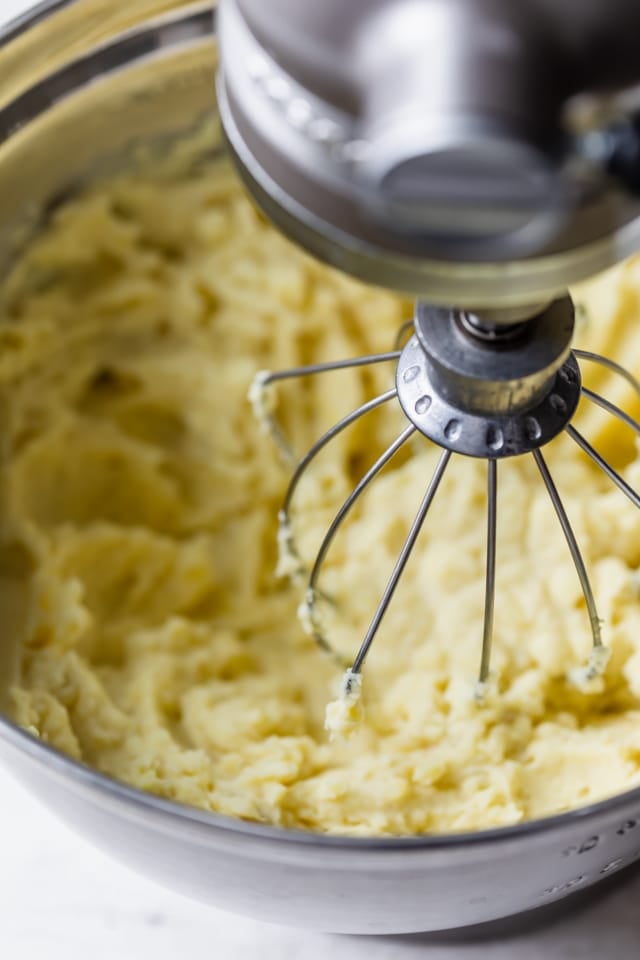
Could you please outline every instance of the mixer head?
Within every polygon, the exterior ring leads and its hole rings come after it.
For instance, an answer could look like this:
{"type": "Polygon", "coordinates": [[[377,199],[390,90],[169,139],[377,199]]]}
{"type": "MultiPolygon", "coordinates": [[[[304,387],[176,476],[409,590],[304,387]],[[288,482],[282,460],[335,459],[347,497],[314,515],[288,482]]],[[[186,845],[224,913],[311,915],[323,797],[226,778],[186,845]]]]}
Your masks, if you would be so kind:
{"type": "Polygon", "coordinates": [[[552,502],[580,578],[591,627],[593,653],[581,679],[597,676],[607,663],[595,601],[581,552],[540,448],[564,430],[637,506],[640,498],[570,423],[582,396],[601,406],[640,434],[640,425],[606,399],[582,387],[579,360],[604,364],[640,388],[631,374],[606,358],[571,350],[575,317],[568,287],[640,249],[640,131],[640,113],[633,113],[640,81],[640,7],[635,0],[529,0],[516,4],[508,0],[326,0],[321,4],[299,0],[222,0],[220,7],[221,70],[218,93],[222,122],[243,178],[265,211],[287,234],[320,257],[360,278],[417,295],[412,336],[400,351],[259,376],[252,389],[253,404],[283,449],[283,439],[268,403],[269,388],[279,380],[374,362],[396,361],[396,387],[348,415],[325,434],[296,467],[280,518],[281,569],[302,574],[291,528],[291,505],[298,483],[315,457],[341,430],[381,404],[397,399],[409,422],[405,430],[365,474],[332,522],[310,574],[301,616],[309,632],[327,648],[319,608],[321,567],[337,531],[367,486],[416,431],[441,447],[443,452],[359,652],[345,674],[344,698],[354,703],[360,688],[360,671],[453,454],[487,459],[488,508],[485,611],[478,692],[483,695],[489,676],[494,599],[498,464],[504,457],[532,454],[552,502]]]}
{"type": "Polygon", "coordinates": [[[624,187],[640,188],[640,142],[630,110],[638,100],[640,7],[634,0],[519,0],[303,0],[222,0],[219,12],[221,67],[218,84],[221,119],[242,176],[270,217],[295,240],[329,262],[365,280],[413,294],[430,302],[479,310],[501,306],[538,307],[565,293],[567,286],[597,272],[640,247],[640,204],[624,187]]]}

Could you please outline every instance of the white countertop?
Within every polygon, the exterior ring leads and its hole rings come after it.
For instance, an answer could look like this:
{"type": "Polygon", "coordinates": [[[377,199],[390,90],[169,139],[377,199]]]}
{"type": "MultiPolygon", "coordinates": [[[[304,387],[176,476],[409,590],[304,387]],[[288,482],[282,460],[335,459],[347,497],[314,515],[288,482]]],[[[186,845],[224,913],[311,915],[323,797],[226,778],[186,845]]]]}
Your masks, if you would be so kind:
{"type": "MultiPolygon", "coordinates": [[[[403,940],[331,937],[269,926],[232,916],[189,902],[128,871],[99,853],[59,823],[0,768],[0,958],[12,960],[140,960],[148,956],[160,960],[178,957],[214,957],[218,960],[315,960],[328,956],[335,960],[509,960],[636,960],[640,953],[640,875],[636,873],[628,883],[581,913],[545,929],[512,940],[472,945],[430,945],[419,939],[403,940]]],[[[0,22],[30,5],[29,0],[0,0],[0,22]]]]}
{"type": "Polygon", "coordinates": [[[544,929],[512,939],[472,945],[431,945],[420,939],[360,938],[321,935],[271,926],[236,917],[191,902],[161,888],[112,861],[75,836],[0,768],[0,957],[7,960],[129,960],[208,957],[217,960],[357,960],[587,960],[636,960],[640,954],[640,874],[635,873],[629,882],[581,912],[544,929]]]}

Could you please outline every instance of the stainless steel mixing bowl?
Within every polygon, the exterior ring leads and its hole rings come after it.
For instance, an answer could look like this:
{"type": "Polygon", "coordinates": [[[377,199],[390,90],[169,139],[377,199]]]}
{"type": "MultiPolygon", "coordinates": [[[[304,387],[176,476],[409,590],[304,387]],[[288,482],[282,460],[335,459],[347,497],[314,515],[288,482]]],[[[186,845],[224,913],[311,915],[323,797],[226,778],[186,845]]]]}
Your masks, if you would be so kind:
{"type": "MultiPolygon", "coordinates": [[[[640,858],[640,789],[566,815],[510,828],[454,836],[389,839],[343,839],[265,827],[213,815],[141,793],[76,763],[0,716],[0,755],[7,767],[62,819],[108,852],[158,880],[216,906],[271,921],[337,932],[384,934],[461,928],[539,908],[584,890],[640,858]]],[[[127,5],[104,0],[49,0],[0,34],[0,271],[4,271],[53,205],[80,183],[113,166],[146,142],[161,143],[184,134],[215,109],[213,77],[216,59],[210,6],[146,0],[131,0],[127,5]]],[[[12,659],[6,637],[0,641],[0,687],[7,689],[12,659]]],[[[5,579],[0,585],[0,597],[11,595],[15,585],[5,579]]]]}

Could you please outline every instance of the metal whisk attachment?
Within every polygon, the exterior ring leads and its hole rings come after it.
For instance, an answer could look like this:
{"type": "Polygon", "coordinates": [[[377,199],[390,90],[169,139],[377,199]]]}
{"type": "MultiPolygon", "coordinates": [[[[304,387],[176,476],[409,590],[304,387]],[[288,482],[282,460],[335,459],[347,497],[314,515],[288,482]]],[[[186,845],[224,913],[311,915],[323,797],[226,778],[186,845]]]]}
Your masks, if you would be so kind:
{"type": "Polygon", "coordinates": [[[362,668],[454,454],[487,460],[487,526],[485,600],[479,673],[475,690],[478,700],[485,696],[489,684],[495,596],[498,469],[500,459],[531,454],[549,495],[575,566],[586,604],[592,636],[592,651],[587,665],[571,674],[575,682],[583,685],[604,672],[609,654],[604,644],[595,598],[580,548],[541,448],[564,431],[638,508],[640,496],[571,423],[581,395],[640,434],[640,424],[612,402],[582,385],[579,361],[598,364],[625,378],[640,396],[640,384],[630,372],[602,355],[571,349],[576,311],[568,295],[529,315],[511,311],[478,314],[417,303],[411,336],[403,348],[387,353],[257,375],[250,393],[255,411],[273,435],[283,453],[290,454],[274,415],[272,388],[281,380],[386,362],[396,362],[396,386],[346,415],[317,441],[295,467],[279,517],[280,573],[308,581],[299,614],[306,630],[324,650],[333,652],[324,630],[320,610],[322,569],[331,545],[353,507],[370,484],[417,431],[443,449],[383,593],[353,662],[345,665],[340,714],[329,726],[341,727],[360,696],[362,668]],[[337,512],[324,537],[309,574],[297,551],[292,528],[292,507],[298,485],[318,454],[341,432],[374,409],[396,399],[410,423],[368,469],[337,512]]]}

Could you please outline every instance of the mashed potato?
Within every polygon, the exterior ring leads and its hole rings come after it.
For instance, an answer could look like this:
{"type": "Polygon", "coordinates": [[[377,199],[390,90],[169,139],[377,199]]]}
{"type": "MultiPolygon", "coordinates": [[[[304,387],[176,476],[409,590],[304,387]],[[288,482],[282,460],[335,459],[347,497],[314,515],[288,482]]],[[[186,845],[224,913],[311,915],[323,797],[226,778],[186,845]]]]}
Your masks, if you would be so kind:
{"type": "MultiPolygon", "coordinates": [[[[301,589],[276,578],[277,514],[289,472],[252,416],[246,393],[256,371],[388,349],[411,306],[396,296],[362,287],[309,260],[274,232],[249,203],[224,160],[207,170],[182,178],[119,178],[59,210],[4,288],[0,330],[1,449],[0,608],[7,643],[20,651],[10,708],[19,723],[73,757],[144,790],[235,817],[312,830],[364,835],[459,831],[508,824],[575,807],[640,783],[640,515],[567,439],[554,442],[546,454],[590,569],[610,658],[605,677],[580,690],[569,674],[589,659],[590,630],[580,586],[557,520],[531,458],[500,464],[497,603],[493,663],[496,692],[481,706],[472,699],[480,652],[484,565],[486,467],[455,457],[365,668],[360,716],[349,738],[330,740],[324,728],[325,706],[339,691],[343,668],[316,648],[297,620],[301,589]]],[[[322,586],[333,601],[326,626],[340,654],[356,651],[440,452],[420,438],[380,476],[332,548],[322,586]]],[[[301,485],[293,519],[299,554],[308,564],[332,516],[359,476],[406,423],[392,403],[336,438],[301,485]]],[[[337,418],[394,382],[390,365],[284,384],[277,394],[278,419],[298,455],[337,418]]],[[[640,372],[640,260],[577,292],[583,304],[579,340],[640,372]]],[[[598,410],[582,409],[579,420],[588,437],[639,486],[634,435],[598,410]]],[[[625,382],[592,367],[587,381],[638,415],[639,407],[625,382]]]]}

